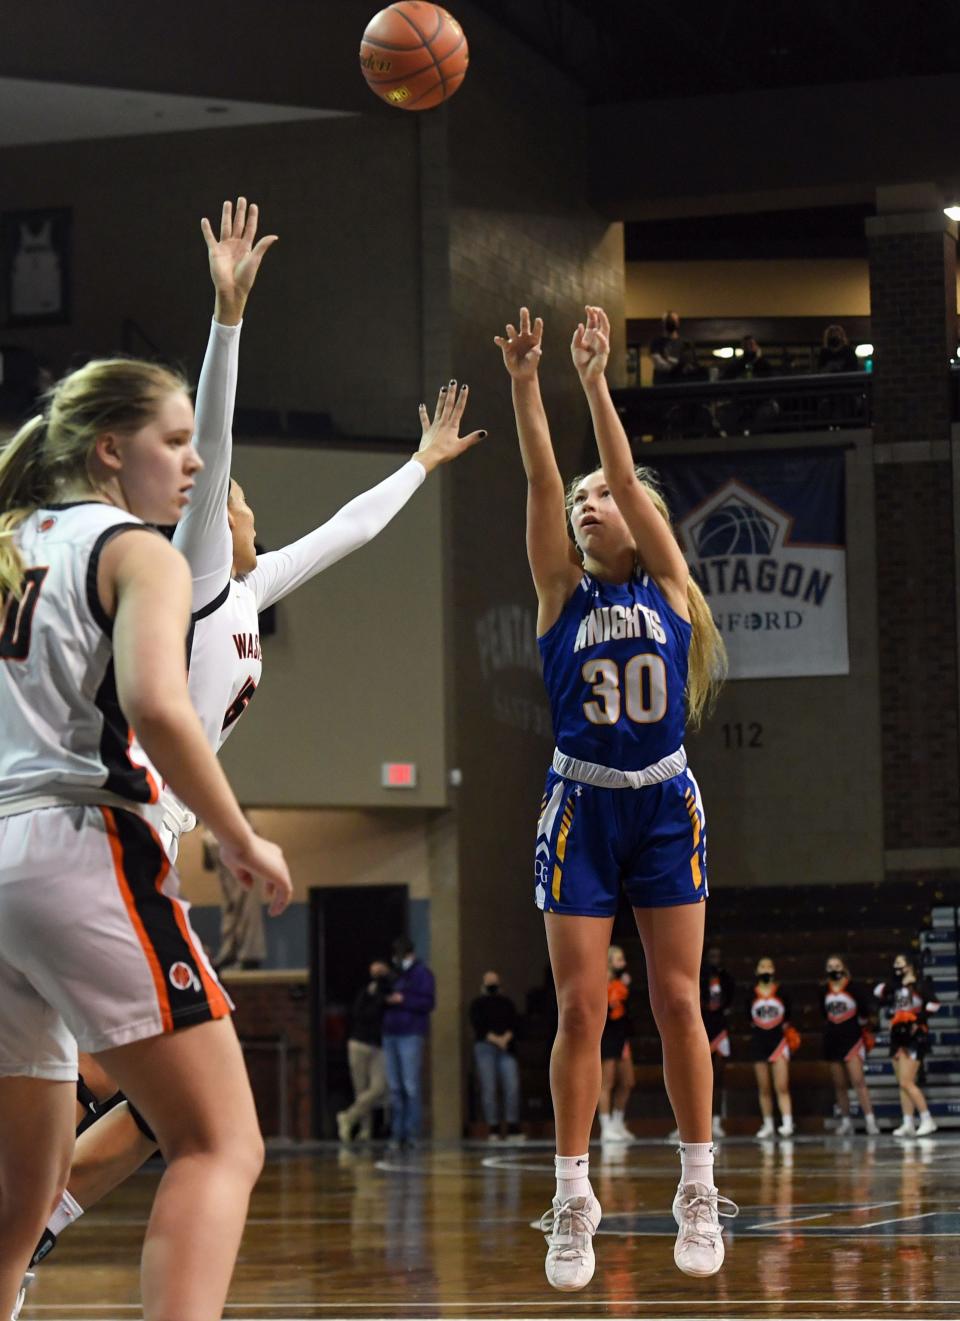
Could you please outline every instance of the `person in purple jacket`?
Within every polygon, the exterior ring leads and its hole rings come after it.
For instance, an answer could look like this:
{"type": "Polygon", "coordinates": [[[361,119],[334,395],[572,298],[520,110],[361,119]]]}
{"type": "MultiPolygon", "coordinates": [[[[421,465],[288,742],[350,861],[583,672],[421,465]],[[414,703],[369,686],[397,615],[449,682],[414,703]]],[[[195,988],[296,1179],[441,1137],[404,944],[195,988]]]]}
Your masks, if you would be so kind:
{"type": "Polygon", "coordinates": [[[395,938],[392,948],[395,977],[391,993],[386,997],[382,1040],[392,1113],[392,1148],[407,1149],[414,1145],[419,1135],[421,1116],[421,1077],[424,1046],[429,1027],[429,1017],[435,1006],[435,981],[433,973],[416,958],[415,947],[408,936],[395,938]]]}

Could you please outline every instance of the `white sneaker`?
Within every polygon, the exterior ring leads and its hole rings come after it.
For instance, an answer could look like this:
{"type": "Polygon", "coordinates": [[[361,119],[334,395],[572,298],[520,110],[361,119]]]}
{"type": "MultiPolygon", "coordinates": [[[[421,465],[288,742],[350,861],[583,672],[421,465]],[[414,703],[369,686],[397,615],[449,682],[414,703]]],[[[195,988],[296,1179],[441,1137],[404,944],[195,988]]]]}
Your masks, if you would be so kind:
{"type": "Polygon", "coordinates": [[[879,1136],[880,1130],[874,1114],[870,1113],[865,1116],[866,1130],[868,1136],[879,1136]]]}
{"type": "Polygon", "coordinates": [[[666,1136],[665,1141],[669,1143],[680,1143],[680,1137],[679,1128],[675,1128],[666,1136]]]}
{"type": "Polygon", "coordinates": [[[791,1138],[794,1134],[794,1127],[792,1117],[788,1118],[784,1118],[777,1130],[778,1134],[784,1138],[791,1138]]]}
{"type": "Polygon", "coordinates": [[[24,1304],[28,1287],[35,1280],[35,1272],[29,1271],[24,1275],[18,1295],[11,1314],[11,1321],[18,1321],[24,1304]]]}
{"type": "Polygon", "coordinates": [[[923,1137],[936,1133],[938,1126],[929,1114],[922,1119],[916,1130],[916,1137],[923,1137]]]}
{"type": "Polygon", "coordinates": [[[912,1137],[916,1135],[914,1125],[913,1117],[904,1117],[902,1123],[891,1133],[895,1137],[912,1137]]]}
{"type": "Polygon", "coordinates": [[[726,1136],[725,1130],[720,1115],[714,1115],[712,1121],[712,1136],[715,1138],[721,1138],[726,1136]]]}
{"type": "Polygon", "coordinates": [[[839,1122],[835,1130],[836,1136],[847,1136],[853,1134],[854,1130],[852,1120],[850,1116],[845,1116],[839,1122]]]}
{"type": "Polygon", "coordinates": [[[501,1136],[499,1132],[495,1131],[488,1132],[486,1140],[488,1143],[496,1144],[501,1142],[501,1136]]]}
{"type": "Polygon", "coordinates": [[[738,1214],[739,1208],[730,1200],[719,1195],[717,1189],[701,1183],[690,1183],[680,1186],[674,1201],[674,1214],[679,1226],[674,1252],[675,1265],[688,1276],[706,1277],[718,1272],[724,1260],[724,1248],[719,1217],[732,1218],[738,1214]],[[730,1210],[720,1210],[721,1204],[730,1210]]]}
{"type": "Polygon", "coordinates": [[[339,1140],[343,1143],[348,1145],[351,1141],[352,1137],[352,1124],[346,1111],[337,1112],[336,1119],[337,1129],[339,1140]]]}
{"type": "Polygon", "coordinates": [[[574,1291],[584,1288],[592,1279],[595,1268],[595,1256],[592,1240],[601,1219],[601,1206],[591,1191],[587,1196],[568,1199],[562,1203],[554,1197],[551,1208],[541,1217],[540,1226],[548,1245],[545,1265],[546,1276],[551,1286],[562,1291],[574,1291]]]}
{"type": "Polygon", "coordinates": [[[628,1143],[633,1140],[631,1136],[623,1130],[616,1126],[611,1121],[606,1126],[602,1127],[600,1140],[602,1144],[615,1144],[628,1143]]]}
{"type": "Polygon", "coordinates": [[[761,1128],[754,1136],[758,1139],[773,1138],[775,1131],[774,1121],[773,1118],[765,1118],[761,1128]]]}
{"type": "Polygon", "coordinates": [[[504,1140],[507,1145],[517,1145],[526,1143],[527,1139],[527,1135],[523,1131],[515,1133],[509,1133],[504,1140]]]}

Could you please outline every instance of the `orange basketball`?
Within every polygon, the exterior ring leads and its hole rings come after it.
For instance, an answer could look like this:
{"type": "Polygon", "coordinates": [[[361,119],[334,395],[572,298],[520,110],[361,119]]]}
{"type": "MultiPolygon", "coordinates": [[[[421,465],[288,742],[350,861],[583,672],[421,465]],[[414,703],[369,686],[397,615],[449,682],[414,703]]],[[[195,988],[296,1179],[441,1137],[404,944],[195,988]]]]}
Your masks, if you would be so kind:
{"type": "Polygon", "coordinates": [[[421,0],[398,0],[375,15],[366,28],[360,45],[360,68],[370,88],[389,105],[406,110],[423,110],[435,107],[453,95],[464,79],[469,61],[468,46],[464,32],[454,17],[441,6],[421,0]]]}

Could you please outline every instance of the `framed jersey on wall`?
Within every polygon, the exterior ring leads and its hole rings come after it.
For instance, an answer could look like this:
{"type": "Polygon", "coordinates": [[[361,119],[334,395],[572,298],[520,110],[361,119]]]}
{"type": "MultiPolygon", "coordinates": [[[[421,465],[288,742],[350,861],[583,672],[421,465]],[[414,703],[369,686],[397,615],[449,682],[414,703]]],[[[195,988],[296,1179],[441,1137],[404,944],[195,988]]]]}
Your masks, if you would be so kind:
{"type": "Polygon", "coordinates": [[[0,251],[2,255],[4,312],[6,324],[12,326],[67,323],[70,319],[71,283],[70,279],[72,212],[67,208],[43,209],[4,212],[0,218],[0,251]]]}

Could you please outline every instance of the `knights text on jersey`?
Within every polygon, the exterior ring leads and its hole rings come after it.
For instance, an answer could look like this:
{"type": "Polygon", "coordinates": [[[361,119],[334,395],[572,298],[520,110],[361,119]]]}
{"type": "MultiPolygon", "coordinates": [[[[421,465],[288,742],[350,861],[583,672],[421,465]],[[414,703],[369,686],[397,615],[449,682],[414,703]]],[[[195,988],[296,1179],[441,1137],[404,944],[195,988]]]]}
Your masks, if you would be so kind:
{"type": "Polygon", "coordinates": [[[652,578],[639,571],[628,583],[610,584],[585,573],[557,621],[538,641],[543,661],[544,679],[550,701],[557,748],[568,756],[621,770],[639,771],[676,752],[682,746],[685,720],[685,698],[691,625],[672,610],[652,578]]]}
{"type": "Polygon", "coordinates": [[[159,777],[135,742],[118,700],[111,639],[112,621],[104,615],[97,592],[97,567],[102,549],[112,537],[131,528],[148,531],[140,520],[110,504],[88,501],[43,508],[28,516],[16,531],[15,542],[26,568],[24,590],[18,600],[9,600],[0,620],[0,814],[7,815],[50,801],[116,804],[143,811],[158,801],[159,777]]]}

